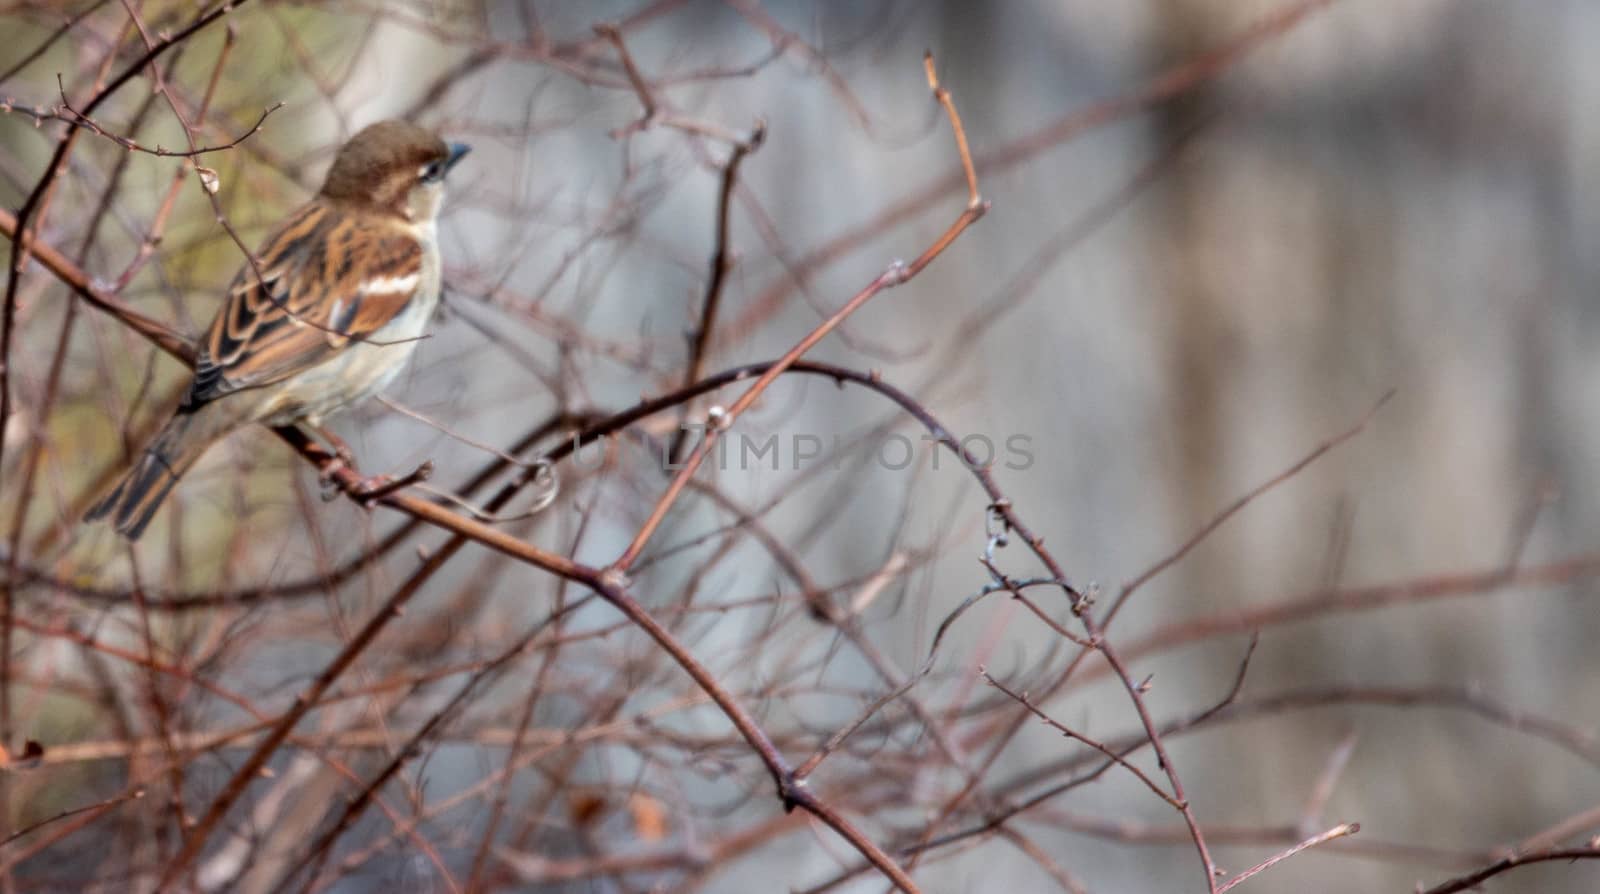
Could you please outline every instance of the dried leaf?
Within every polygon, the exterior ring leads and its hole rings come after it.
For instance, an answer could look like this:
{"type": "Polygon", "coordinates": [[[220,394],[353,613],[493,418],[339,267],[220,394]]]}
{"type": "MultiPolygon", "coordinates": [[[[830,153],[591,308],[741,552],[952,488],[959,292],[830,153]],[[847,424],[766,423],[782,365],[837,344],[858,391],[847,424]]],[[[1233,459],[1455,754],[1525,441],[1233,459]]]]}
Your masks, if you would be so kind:
{"type": "Polygon", "coordinates": [[[629,799],[629,810],[633,820],[636,835],[642,840],[650,842],[659,841],[667,835],[668,829],[667,815],[664,805],[658,800],[643,794],[635,793],[629,799]]]}
{"type": "Polygon", "coordinates": [[[569,812],[574,823],[579,826],[587,826],[592,824],[600,818],[606,806],[606,802],[604,798],[594,794],[585,793],[572,795],[569,799],[569,812]]]}

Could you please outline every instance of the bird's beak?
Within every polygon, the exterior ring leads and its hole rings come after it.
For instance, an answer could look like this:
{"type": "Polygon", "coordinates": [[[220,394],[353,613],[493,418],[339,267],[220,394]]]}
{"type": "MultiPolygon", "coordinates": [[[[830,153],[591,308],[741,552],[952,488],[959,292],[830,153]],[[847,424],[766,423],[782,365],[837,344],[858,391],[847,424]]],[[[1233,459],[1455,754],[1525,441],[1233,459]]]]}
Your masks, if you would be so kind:
{"type": "Polygon", "coordinates": [[[448,153],[444,163],[444,170],[447,172],[451,169],[466,155],[472,150],[469,145],[461,143],[450,143],[448,146],[448,153]]]}

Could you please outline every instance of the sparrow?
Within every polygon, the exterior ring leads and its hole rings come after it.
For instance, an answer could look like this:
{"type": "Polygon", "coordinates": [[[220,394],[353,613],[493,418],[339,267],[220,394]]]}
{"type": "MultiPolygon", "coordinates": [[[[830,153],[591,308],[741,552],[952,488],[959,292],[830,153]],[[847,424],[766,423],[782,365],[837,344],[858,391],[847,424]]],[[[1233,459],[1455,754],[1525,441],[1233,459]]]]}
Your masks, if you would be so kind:
{"type": "Polygon", "coordinates": [[[340,148],[318,194],[276,229],[234,279],[200,346],[191,383],[172,417],[144,449],[120,483],[87,513],[87,521],[110,517],[116,530],[130,541],[138,539],[175,483],[213,444],[240,427],[258,422],[277,427],[304,422],[319,430],[325,417],[382,390],[401,371],[437,308],[441,292],[441,263],[436,229],[446,175],[470,149],[410,123],[390,119],[364,128],[340,148]]]}

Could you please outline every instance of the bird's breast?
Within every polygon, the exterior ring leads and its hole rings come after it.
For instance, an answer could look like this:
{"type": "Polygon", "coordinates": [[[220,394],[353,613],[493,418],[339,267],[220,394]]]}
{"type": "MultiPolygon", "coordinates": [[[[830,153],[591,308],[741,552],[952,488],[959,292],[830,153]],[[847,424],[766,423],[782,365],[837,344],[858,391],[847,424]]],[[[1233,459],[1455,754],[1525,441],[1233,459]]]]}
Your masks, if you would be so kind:
{"type": "Polygon", "coordinates": [[[436,257],[430,265],[425,259],[422,282],[412,300],[388,322],[365,338],[349,343],[330,359],[285,381],[275,389],[277,405],[265,421],[270,425],[288,424],[304,419],[317,426],[328,415],[380,392],[395,380],[405,366],[436,312],[440,295],[438,264],[436,257]]]}

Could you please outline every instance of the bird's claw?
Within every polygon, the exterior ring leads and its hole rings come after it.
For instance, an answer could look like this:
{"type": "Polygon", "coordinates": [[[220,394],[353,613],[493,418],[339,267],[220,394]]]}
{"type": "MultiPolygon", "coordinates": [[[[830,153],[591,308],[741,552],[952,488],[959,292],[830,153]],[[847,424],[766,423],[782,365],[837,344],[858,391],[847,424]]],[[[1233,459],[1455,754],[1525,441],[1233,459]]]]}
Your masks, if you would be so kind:
{"type": "Polygon", "coordinates": [[[363,508],[370,509],[380,500],[416,483],[427,480],[431,475],[434,468],[431,461],[426,461],[411,472],[403,476],[379,475],[363,478],[351,488],[350,493],[363,508]]]}
{"type": "Polygon", "coordinates": [[[336,499],[343,487],[338,480],[343,473],[355,473],[356,469],[352,457],[347,450],[338,450],[335,455],[320,467],[318,477],[323,502],[329,502],[336,499]]]}

